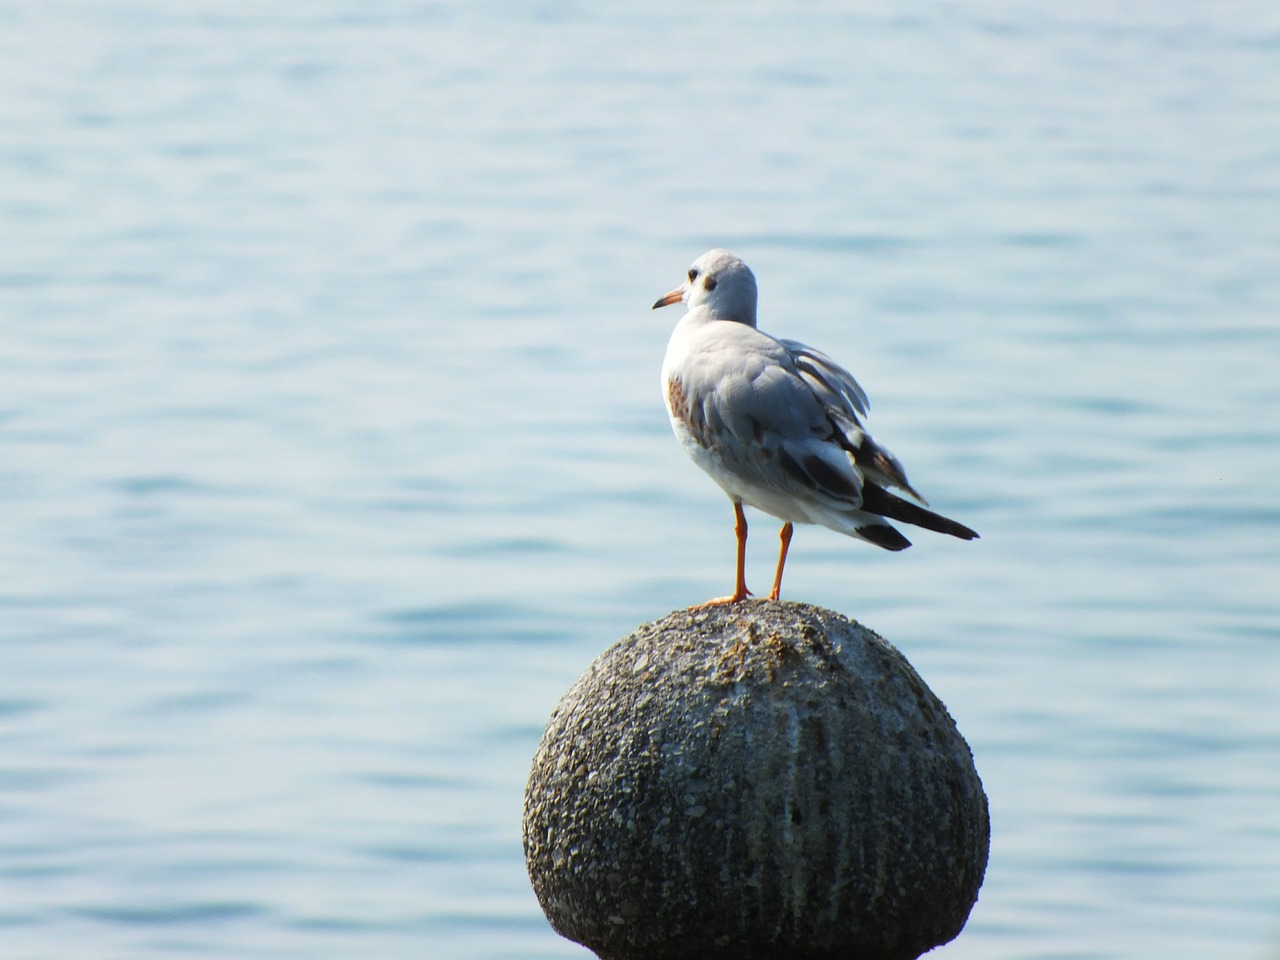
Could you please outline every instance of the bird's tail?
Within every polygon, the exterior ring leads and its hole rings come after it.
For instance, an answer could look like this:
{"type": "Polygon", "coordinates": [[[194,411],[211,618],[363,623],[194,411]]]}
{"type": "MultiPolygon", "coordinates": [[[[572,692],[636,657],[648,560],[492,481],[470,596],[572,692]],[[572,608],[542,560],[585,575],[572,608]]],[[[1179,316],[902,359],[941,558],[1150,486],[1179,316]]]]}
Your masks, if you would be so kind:
{"type": "Polygon", "coordinates": [[[973,540],[979,537],[977,532],[959,523],[897,496],[872,483],[864,483],[862,490],[862,501],[861,510],[966,540],[973,540]]]}

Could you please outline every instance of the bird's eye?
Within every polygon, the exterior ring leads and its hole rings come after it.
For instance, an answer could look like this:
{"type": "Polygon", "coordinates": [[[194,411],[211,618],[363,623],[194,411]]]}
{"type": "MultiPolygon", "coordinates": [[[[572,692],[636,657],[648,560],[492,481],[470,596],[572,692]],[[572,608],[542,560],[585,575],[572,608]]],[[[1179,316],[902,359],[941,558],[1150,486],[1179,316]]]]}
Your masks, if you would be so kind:
{"type": "Polygon", "coordinates": [[[699,274],[698,270],[695,268],[690,268],[687,275],[690,282],[695,282],[699,274]]]}
{"type": "Polygon", "coordinates": [[[711,291],[715,289],[717,281],[713,276],[709,275],[704,278],[703,283],[704,289],[711,291]]]}

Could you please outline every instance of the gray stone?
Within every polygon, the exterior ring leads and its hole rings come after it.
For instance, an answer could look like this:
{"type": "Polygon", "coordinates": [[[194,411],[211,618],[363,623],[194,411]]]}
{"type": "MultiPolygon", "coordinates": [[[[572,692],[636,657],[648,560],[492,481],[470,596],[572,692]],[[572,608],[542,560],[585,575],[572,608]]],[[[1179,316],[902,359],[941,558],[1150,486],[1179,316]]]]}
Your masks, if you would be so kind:
{"type": "Polygon", "coordinates": [[[535,756],[525,798],[524,847],[533,888],[553,928],[607,960],[907,960],[957,936],[966,921],[984,876],[989,842],[988,804],[968,748],[945,709],[900,653],[876,634],[830,611],[798,603],[750,601],[701,611],[680,611],[636,631],[600,656],[557,705],[535,756]]]}

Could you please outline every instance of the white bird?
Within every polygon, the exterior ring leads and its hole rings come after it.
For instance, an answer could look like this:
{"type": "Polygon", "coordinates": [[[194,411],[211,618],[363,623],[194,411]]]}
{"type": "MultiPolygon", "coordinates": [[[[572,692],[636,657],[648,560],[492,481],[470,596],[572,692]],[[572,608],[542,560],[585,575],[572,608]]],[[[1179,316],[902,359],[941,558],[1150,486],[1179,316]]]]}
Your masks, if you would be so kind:
{"type": "Polygon", "coordinates": [[[688,310],[672,332],[662,370],[662,385],[673,430],[690,457],[726,492],[734,505],[737,561],[734,591],[705,605],[739,602],[749,596],[744,572],[747,531],[744,503],[782,520],[778,561],[770,599],[777,600],[794,523],[816,523],[895,552],[911,545],[886,517],[971,541],[979,536],[975,531],[888,491],[894,486],[921,503],[926,503],[908,481],[899,461],[863,429],[869,400],[852,375],[825,354],[798,341],[779,339],[756,329],[757,285],[750,267],[728,251],[716,248],[696,259],[681,286],[657,299],[654,310],[683,300],[688,310]]]}

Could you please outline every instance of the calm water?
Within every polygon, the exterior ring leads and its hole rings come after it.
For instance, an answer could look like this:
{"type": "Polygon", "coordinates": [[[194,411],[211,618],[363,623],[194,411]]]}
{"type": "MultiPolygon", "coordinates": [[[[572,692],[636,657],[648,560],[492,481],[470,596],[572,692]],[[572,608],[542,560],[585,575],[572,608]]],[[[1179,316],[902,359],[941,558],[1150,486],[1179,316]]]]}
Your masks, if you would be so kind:
{"type": "MultiPolygon", "coordinates": [[[[584,958],[544,922],[524,875],[518,823],[526,766],[554,701],[600,650],[639,623],[726,590],[732,575],[731,510],[671,439],[655,381],[675,311],[647,309],[706,247],[729,245],[757,269],[764,328],[823,346],[852,367],[873,397],[872,425],[938,507],[981,530],[977,544],[924,537],[892,557],[823,530],[798,530],[784,592],[855,616],[899,645],[948,705],[972,746],[991,799],[994,838],[986,884],[965,934],[935,955],[948,959],[1275,958],[1280,951],[1280,15],[1268,1],[1136,3],[755,4],[486,2],[121,2],[0,5],[0,956],[19,958],[584,958]]],[[[755,516],[748,582],[768,583],[774,524],[755,516]]]]}

